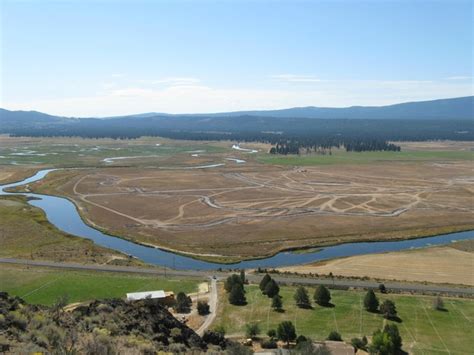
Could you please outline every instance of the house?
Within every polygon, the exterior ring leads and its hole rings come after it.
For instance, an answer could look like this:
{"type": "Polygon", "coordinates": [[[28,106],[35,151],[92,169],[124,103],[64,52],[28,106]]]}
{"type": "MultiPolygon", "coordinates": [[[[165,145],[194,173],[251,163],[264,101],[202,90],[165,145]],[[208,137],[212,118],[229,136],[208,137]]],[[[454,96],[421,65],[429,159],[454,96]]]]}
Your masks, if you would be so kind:
{"type": "Polygon", "coordinates": [[[172,292],[166,292],[162,290],[158,290],[154,291],[149,291],[129,293],[125,294],[128,301],[134,301],[148,299],[153,299],[157,300],[166,305],[171,305],[175,302],[174,293],[172,292]]]}

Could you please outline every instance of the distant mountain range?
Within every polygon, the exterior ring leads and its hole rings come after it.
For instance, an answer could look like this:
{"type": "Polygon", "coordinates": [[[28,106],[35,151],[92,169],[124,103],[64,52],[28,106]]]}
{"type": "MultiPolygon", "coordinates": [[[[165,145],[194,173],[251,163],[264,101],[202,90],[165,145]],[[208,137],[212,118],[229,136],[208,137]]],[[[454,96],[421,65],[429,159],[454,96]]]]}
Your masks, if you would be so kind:
{"type": "Polygon", "coordinates": [[[262,117],[296,118],[341,119],[468,119],[473,118],[474,96],[467,97],[403,103],[385,106],[354,106],[342,108],[320,107],[311,106],[272,110],[265,110],[243,111],[200,114],[176,114],[158,113],[152,112],[133,115],[128,115],[128,117],[138,117],[143,118],[157,116],[167,116],[226,117],[251,116],[262,117]]]}
{"type": "Polygon", "coordinates": [[[373,107],[355,106],[345,108],[301,107],[276,110],[227,112],[203,114],[181,114],[147,113],[115,117],[95,118],[76,118],[55,116],[35,111],[11,111],[0,108],[0,133],[8,133],[20,129],[67,129],[70,125],[91,126],[102,126],[122,123],[130,126],[153,127],[170,130],[198,130],[239,131],[289,130],[295,125],[303,129],[306,125],[315,126],[319,125],[313,120],[418,120],[453,120],[460,121],[473,120],[474,96],[405,103],[386,106],[373,107]]]}

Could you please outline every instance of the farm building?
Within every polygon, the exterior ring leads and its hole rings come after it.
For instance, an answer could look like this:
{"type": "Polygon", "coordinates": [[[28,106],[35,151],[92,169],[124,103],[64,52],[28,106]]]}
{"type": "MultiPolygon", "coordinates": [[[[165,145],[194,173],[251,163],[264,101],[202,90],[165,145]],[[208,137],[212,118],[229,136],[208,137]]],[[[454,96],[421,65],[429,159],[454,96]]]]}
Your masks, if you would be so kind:
{"type": "Polygon", "coordinates": [[[134,301],[148,299],[153,299],[158,300],[164,304],[172,305],[170,304],[174,303],[174,293],[172,292],[166,292],[162,290],[158,290],[154,291],[147,291],[141,292],[127,293],[126,296],[128,301],[134,301]]]}

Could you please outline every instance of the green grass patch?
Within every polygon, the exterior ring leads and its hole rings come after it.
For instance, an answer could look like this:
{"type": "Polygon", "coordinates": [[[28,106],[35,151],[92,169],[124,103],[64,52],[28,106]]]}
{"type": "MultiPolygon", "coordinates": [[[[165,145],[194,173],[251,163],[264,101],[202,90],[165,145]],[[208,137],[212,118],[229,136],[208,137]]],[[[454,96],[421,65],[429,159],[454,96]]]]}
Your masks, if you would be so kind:
{"type": "Polygon", "coordinates": [[[387,152],[383,151],[379,152],[347,152],[340,150],[330,155],[286,155],[288,156],[266,154],[258,156],[257,160],[264,163],[278,165],[298,165],[302,166],[321,165],[348,164],[367,164],[386,161],[406,161],[410,162],[425,161],[450,160],[474,160],[474,152],[466,151],[415,151],[387,152]]]}
{"type": "Polygon", "coordinates": [[[167,278],[160,276],[136,275],[88,271],[72,271],[33,267],[1,266],[0,273],[0,290],[22,298],[29,303],[35,304],[52,305],[60,296],[67,295],[70,303],[86,301],[95,299],[114,298],[124,298],[126,293],[153,290],[162,290],[177,292],[182,291],[187,293],[196,292],[200,279],[167,278]]]}
{"type": "MultiPolygon", "coordinates": [[[[280,293],[283,298],[284,313],[278,313],[270,309],[271,300],[262,294],[257,286],[248,286],[246,295],[248,303],[246,306],[231,306],[225,298],[220,305],[218,318],[214,326],[222,325],[229,335],[245,335],[245,324],[255,322],[259,324],[263,335],[270,329],[275,329],[279,323],[285,320],[290,320],[296,325],[297,333],[310,337],[315,340],[324,340],[332,330],[338,331],[346,342],[354,337],[371,336],[375,330],[383,327],[384,319],[380,315],[367,312],[363,308],[363,302],[364,292],[331,290],[333,308],[327,308],[316,306],[312,309],[301,309],[296,307],[293,297],[296,287],[282,287],[280,293]]],[[[397,310],[402,322],[396,323],[401,333],[404,343],[404,349],[410,353],[421,354],[448,353],[448,348],[451,353],[467,354],[474,348],[474,332],[471,324],[474,319],[474,301],[459,299],[445,299],[446,312],[432,310],[433,297],[423,296],[393,295],[382,295],[378,294],[379,300],[390,299],[396,303],[397,310]]],[[[314,292],[314,288],[308,288],[311,299],[314,292]]]]}

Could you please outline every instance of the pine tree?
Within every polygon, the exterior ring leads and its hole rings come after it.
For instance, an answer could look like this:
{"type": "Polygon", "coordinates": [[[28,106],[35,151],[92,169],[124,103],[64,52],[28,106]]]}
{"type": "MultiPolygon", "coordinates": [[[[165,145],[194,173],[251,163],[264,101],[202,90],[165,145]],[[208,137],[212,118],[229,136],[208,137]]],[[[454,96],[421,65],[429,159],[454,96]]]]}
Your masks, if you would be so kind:
{"type": "Polygon", "coordinates": [[[377,311],[379,306],[379,302],[373,290],[369,290],[365,296],[364,299],[364,306],[367,311],[371,312],[375,312],[377,311]]]}
{"type": "Polygon", "coordinates": [[[316,303],[322,306],[328,306],[330,303],[331,297],[330,292],[325,286],[321,285],[317,287],[317,288],[314,295],[314,299],[316,303]]]}
{"type": "Polygon", "coordinates": [[[271,277],[267,274],[266,273],[260,282],[259,286],[262,292],[264,291],[267,284],[271,279],[271,277]]]}
{"type": "Polygon", "coordinates": [[[267,283],[267,284],[265,287],[264,294],[265,294],[270,298],[272,298],[279,293],[279,287],[276,281],[272,279],[267,283]]]}
{"type": "Polygon", "coordinates": [[[281,296],[277,295],[276,295],[272,298],[272,302],[271,307],[276,311],[281,311],[282,309],[282,300],[281,296]]]}
{"type": "Polygon", "coordinates": [[[235,284],[232,288],[230,293],[229,294],[229,302],[234,305],[244,305],[246,304],[246,300],[243,288],[244,287],[240,284],[235,284]]]}
{"type": "Polygon", "coordinates": [[[302,286],[299,286],[295,292],[294,298],[298,307],[303,308],[309,308],[312,306],[311,305],[307,290],[302,286]]]}
{"type": "Polygon", "coordinates": [[[379,307],[380,313],[385,317],[383,318],[389,319],[397,317],[397,312],[396,307],[394,302],[390,300],[386,300],[380,305],[380,309],[379,307]]]}

